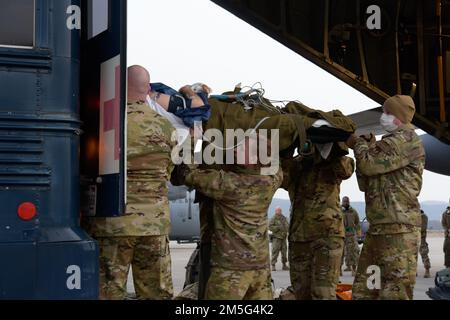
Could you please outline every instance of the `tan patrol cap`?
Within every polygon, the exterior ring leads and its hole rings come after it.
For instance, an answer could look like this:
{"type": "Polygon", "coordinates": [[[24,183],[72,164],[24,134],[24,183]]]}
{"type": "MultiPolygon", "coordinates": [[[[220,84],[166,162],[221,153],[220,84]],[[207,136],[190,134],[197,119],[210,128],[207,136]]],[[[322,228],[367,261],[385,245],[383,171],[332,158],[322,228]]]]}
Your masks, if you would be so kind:
{"type": "Polygon", "coordinates": [[[414,117],[416,108],[415,109],[415,104],[413,100],[410,96],[402,95],[396,95],[386,100],[383,107],[385,111],[393,115],[399,119],[403,124],[407,124],[411,123],[414,117]]]}

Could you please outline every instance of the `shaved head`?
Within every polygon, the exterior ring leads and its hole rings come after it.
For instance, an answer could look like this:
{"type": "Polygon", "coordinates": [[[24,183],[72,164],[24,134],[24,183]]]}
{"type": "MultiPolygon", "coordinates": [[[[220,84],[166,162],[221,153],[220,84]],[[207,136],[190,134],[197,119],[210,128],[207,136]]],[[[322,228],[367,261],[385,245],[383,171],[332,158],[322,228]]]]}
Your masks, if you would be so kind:
{"type": "Polygon", "coordinates": [[[134,65],[128,68],[128,102],[145,101],[150,89],[150,75],[148,71],[143,67],[138,65],[134,65]]]}
{"type": "Polygon", "coordinates": [[[282,208],[281,207],[277,207],[275,210],[275,213],[279,215],[283,214],[282,213],[282,208]]]}

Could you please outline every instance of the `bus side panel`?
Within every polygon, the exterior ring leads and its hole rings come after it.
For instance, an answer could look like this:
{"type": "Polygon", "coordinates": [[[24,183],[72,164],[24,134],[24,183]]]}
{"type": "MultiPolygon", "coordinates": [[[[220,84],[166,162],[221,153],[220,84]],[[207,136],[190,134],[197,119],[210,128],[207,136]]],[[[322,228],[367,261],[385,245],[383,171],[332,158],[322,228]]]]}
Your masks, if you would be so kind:
{"type": "Polygon", "coordinates": [[[18,243],[0,243],[0,252],[1,256],[0,261],[0,299],[32,299],[34,296],[36,285],[36,265],[37,257],[36,244],[18,243]]]}
{"type": "Polygon", "coordinates": [[[98,249],[96,245],[93,241],[85,240],[86,241],[71,242],[67,243],[57,242],[41,243],[38,247],[38,252],[37,267],[38,273],[36,283],[39,299],[63,300],[94,299],[99,296],[99,275],[98,264],[90,262],[98,260],[98,249]],[[51,264],[47,263],[51,260],[51,264]]]}
{"type": "MultiPolygon", "coordinates": [[[[98,245],[80,227],[79,139],[81,134],[79,113],[80,99],[80,30],[78,22],[82,0],[34,0],[36,20],[34,34],[36,41],[32,48],[11,48],[0,45],[0,121],[0,228],[0,299],[98,299],[98,245]],[[35,212],[28,218],[18,212],[27,213],[19,208],[25,204],[35,212]]],[[[10,2],[11,6],[22,5],[24,1],[10,2]]]]}

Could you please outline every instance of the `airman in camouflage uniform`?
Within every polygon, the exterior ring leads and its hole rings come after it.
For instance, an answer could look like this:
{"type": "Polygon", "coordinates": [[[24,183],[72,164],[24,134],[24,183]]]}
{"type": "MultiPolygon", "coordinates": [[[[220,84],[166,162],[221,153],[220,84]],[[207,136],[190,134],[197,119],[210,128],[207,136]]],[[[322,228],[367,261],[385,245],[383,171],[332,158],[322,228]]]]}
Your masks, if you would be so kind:
{"type": "Polygon", "coordinates": [[[450,269],[450,206],[449,206],[442,216],[442,225],[445,231],[445,233],[444,248],[443,248],[445,256],[445,266],[450,269]]]}
{"type": "MultiPolygon", "coordinates": [[[[345,239],[344,252],[346,268],[344,271],[352,271],[352,276],[355,276],[356,272],[357,265],[359,257],[359,251],[358,240],[357,238],[361,231],[360,221],[359,216],[356,210],[350,206],[350,201],[348,197],[344,197],[342,203],[342,210],[344,219],[345,235],[345,239]]],[[[344,256],[342,260],[344,262],[344,256]]]]}
{"type": "Polygon", "coordinates": [[[426,242],[428,223],[428,218],[426,214],[421,209],[421,235],[420,248],[419,250],[425,270],[424,278],[430,278],[430,271],[431,265],[429,257],[429,250],[428,243],[426,242]]]}
{"type": "Polygon", "coordinates": [[[272,259],[271,263],[273,272],[276,270],[276,263],[281,250],[283,270],[289,270],[289,267],[287,265],[287,239],[289,228],[289,223],[286,217],[282,213],[282,208],[277,208],[274,215],[270,221],[269,225],[269,229],[272,233],[272,259]]]}
{"type": "Polygon", "coordinates": [[[413,292],[417,268],[417,256],[419,247],[421,219],[418,198],[422,185],[422,177],[425,160],[425,152],[421,141],[411,124],[415,111],[414,101],[409,96],[396,96],[387,100],[384,106],[384,113],[380,120],[381,125],[390,133],[384,136],[381,141],[376,142],[373,136],[370,140],[360,137],[352,136],[347,143],[354,150],[357,163],[357,176],[360,189],[365,193],[367,218],[370,225],[359,261],[357,273],[353,288],[353,299],[357,300],[364,299],[413,299],[413,292]],[[371,266],[378,266],[381,274],[374,273],[375,284],[379,284],[380,288],[368,285],[368,278],[372,269],[371,266]]]}
{"type": "Polygon", "coordinates": [[[129,269],[132,265],[135,288],[138,299],[171,299],[173,295],[173,288],[171,274],[171,262],[168,237],[170,226],[170,220],[167,182],[172,171],[171,150],[174,145],[172,138],[174,129],[168,121],[150,108],[144,101],[148,90],[149,76],[147,71],[141,67],[135,66],[129,68],[129,96],[127,110],[127,197],[126,214],[120,217],[104,218],[90,218],[87,222],[87,228],[93,236],[98,240],[100,249],[100,299],[124,299],[127,293],[126,286],[129,269]]]}
{"type": "MultiPolygon", "coordinates": [[[[340,187],[342,180],[350,178],[354,171],[354,160],[348,157],[333,157],[324,161],[317,153],[313,159],[304,159],[301,163],[294,165],[283,165],[283,170],[289,170],[289,176],[294,182],[287,182],[287,186],[293,206],[289,234],[289,256],[291,281],[297,300],[336,300],[336,287],[338,283],[345,236],[343,218],[340,207],[340,187]]],[[[282,187],[286,187],[285,182],[282,187]]]]}
{"type": "Polygon", "coordinates": [[[210,300],[271,300],[273,296],[271,284],[267,211],[274,194],[282,182],[282,173],[280,169],[277,174],[270,176],[261,175],[259,168],[235,166],[230,171],[207,169],[189,169],[185,175],[185,184],[194,188],[206,196],[213,199],[213,222],[211,238],[211,274],[207,284],[205,299],[210,300]]]}

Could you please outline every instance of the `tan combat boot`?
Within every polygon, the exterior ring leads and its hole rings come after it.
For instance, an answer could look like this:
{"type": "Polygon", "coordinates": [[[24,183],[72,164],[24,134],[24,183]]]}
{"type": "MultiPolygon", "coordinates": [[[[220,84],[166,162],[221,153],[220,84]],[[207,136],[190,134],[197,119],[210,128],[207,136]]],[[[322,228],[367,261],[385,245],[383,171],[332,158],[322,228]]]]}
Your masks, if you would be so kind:
{"type": "Polygon", "coordinates": [[[429,268],[425,270],[424,278],[430,278],[431,277],[430,273],[430,269],[429,268]]]}
{"type": "Polygon", "coordinates": [[[290,270],[286,263],[284,264],[283,265],[282,270],[285,271],[289,271],[290,270]]]}

